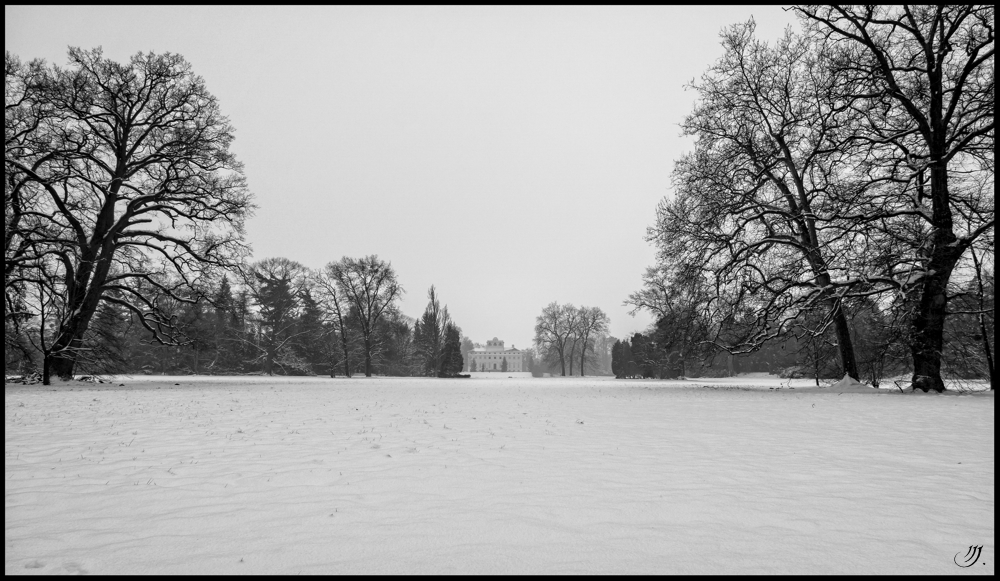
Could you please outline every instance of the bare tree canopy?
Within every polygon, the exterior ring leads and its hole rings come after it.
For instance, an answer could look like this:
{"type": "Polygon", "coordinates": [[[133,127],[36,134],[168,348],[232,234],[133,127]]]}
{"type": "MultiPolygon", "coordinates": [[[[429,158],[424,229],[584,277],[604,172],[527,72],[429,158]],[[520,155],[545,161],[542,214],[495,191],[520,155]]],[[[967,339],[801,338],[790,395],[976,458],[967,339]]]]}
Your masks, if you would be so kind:
{"type": "Polygon", "coordinates": [[[583,374],[587,348],[593,340],[592,336],[606,331],[608,319],[600,309],[582,307],[578,308],[571,304],[561,305],[554,302],[546,306],[536,320],[534,340],[540,354],[551,362],[558,361],[562,375],[567,376],[567,363],[569,363],[569,374],[572,375],[572,363],[579,348],[582,375],[583,374]]]}
{"type": "MultiPolygon", "coordinates": [[[[686,344],[693,337],[736,353],[759,350],[763,344],[792,332],[813,348],[825,341],[839,350],[842,373],[859,379],[854,322],[879,326],[882,322],[909,321],[909,331],[882,333],[883,339],[905,342],[911,352],[914,388],[942,390],[941,368],[946,318],[949,300],[970,293],[968,284],[951,284],[956,267],[981,274],[971,251],[992,249],[994,218],[993,183],[993,8],[985,6],[809,6],[796,8],[807,28],[803,35],[790,30],[772,46],[755,39],[753,21],[723,30],[723,55],[694,86],[700,100],[682,126],[696,141],[694,151],[676,162],[673,174],[674,197],[662,200],[647,239],[658,247],[657,265],[646,272],[644,288],[625,302],[658,316],[658,347],[686,344]],[[685,319],[691,330],[672,338],[664,331],[685,319]]],[[[866,333],[866,350],[886,350],[870,344],[876,333],[866,333]]]]}
{"type": "Polygon", "coordinates": [[[375,254],[359,259],[344,257],[339,261],[328,265],[326,270],[336,282],[337,288],[348,304],[356,310],[358,324],[364,341],[365,373],[367,377],[371,376],[372,365],[373,340],[376,324],[386,311],[393,309],[397,300],[404,291],[398,281],[390,263],[378,259],[375,254]]]}
{"type": "Polygon", "coordinates": [[[340,349],[342,353],[345,377],[351,377],[351,368],[349,330],[349,324],[348,320],[350,307],[345,294],[340,290],[337,277],[338,262],[331,262],[322,269],[312,274],[311,280],[317,292],[319,299],[339,336],[340,349]]]}
{"type": "Polygon", "coordinates": [[[67,69],[36,62],[24,64],[7,52],[5,66],[5,197],[6,201],[5,283],[21,292],[39,330],[37,348],[45,355],[44,372],[69,377],[84,348],[88,325],[103,300],[128,309],[162,343],[184,342],[170,318],[159,309],[159,296],[189,302],[198,299],[204,282],[218,277],[221,270],[236,269],[249,250],[244,243],[244,222],[253,208],[241,165],[229,150],[234,131],[205,85],[181,56],[173,54],[137,54],[125,65],[106,59],[99,48],[89,51],[71,47],[67,69]]]}
{"type": "Polygon", "coordinates": [[[607,333],[609,327],[610,321],[609,317],[598,307],[585,307],[581,306],[578,310],[579,316],[577,331],[581,341],[580,364],[580,375],[584,377],[585,373],[586,356],[588,348],[596,337],[607,333]]]}
{"type": "Polygon", "coordinates": [[[825,310],[824,320],[835,327],[845,374],[858,378],[856,359],[842,300],[848,286],[848,256],[857,223],[842,218],[849,203],[845,196],[859,196],[857,185],[844,178],[845,166],[837,145],[841,141],[844,111],[832,97],[840,81],[823,65],[826,58],[809,40],[788,31],[773,47],[754,38],[753,21],[723,30],[724,54],[694,86],[700,100],[683,125],[686,134],[697,137],[695,151],[676,162],[673,177],[676,196],[659,204],[656,223],[646,237],[658,246],[661,266],[646,274],[647,291],[631,297],[629,303],[656,311],[661,318],[676,308],[657,300],[665,271],[678,269],[677,286],[691,289],[693,281],[710,273],[720,300],[714,301],[716,319],[732,318],[734,309],[751,310],[753,323],[730,349],[748,350],[784,333],[805,311],[825,310]]]}
{"type": "Polygon", "coordinates": [[[845,100],[859,116],[853,150],[870,164],[872,178],[896,182],[898,195],[876,211],[885,216],[906,212],[918,221],[920,236],[906,281],[919,297],[912,320],[910,340],[914,387],[942,391],[941,364],[949,296],[948,287],[954,270],[978,238],[994,229],[993,173],[995,73],[994,69],[995,9],[987,5],[854,6],[831,5],[795,7],[813,34],[841,52],[835,69],[847,79],[845,100]],[[987,191],[980,187],[982,174],[989,174],[987,191]]]}

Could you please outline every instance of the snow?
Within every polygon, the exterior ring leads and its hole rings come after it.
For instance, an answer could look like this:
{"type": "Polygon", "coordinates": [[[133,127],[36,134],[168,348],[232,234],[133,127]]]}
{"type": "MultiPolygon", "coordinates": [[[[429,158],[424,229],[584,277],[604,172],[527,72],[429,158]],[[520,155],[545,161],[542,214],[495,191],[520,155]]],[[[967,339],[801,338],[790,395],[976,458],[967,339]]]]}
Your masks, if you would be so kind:
{"type": "Polygon", "coordinates": [[[866,392],[875,389],[862,383],[846,374],[842,379],[830,386],[830,391],[847,392],[866,392]]]}
{"type": "Polygon", "coordinates": [[[753,377],[678,381],[503,377],[463,379],[134,377],[103,384],[72,382],[60,386],[5,385],[5,574],[62,573],[668,573],[845,574],[994,573],[994,400],[992,392],[948,396],[839,385],[817,388],[811,381],[753,377]],[[984,545],[980,562],[962,571],[955,566],[971,545],[984,545]]]}

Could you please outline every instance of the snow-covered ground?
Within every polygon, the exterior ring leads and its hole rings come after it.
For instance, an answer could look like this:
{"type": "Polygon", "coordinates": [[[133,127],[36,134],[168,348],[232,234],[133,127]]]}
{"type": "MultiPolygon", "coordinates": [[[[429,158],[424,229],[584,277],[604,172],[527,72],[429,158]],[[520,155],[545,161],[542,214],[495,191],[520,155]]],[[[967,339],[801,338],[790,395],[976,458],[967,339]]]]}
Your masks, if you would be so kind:
{"type": "Polygon", "coordinates": [[[123,378],[111,384],[5,386],[5,573],[883,573],[994,573],[994,398],[991,392],[961,395],[903,394],[895,390],[815,388],[809,380],[778,380],[765,377],[674,381],[484,376],[461,380],[378,378],[371,379],[146,377],[123,378]],[[957,568],[971,545],[984,545],[979,561],[965,569],[957,568]]]}

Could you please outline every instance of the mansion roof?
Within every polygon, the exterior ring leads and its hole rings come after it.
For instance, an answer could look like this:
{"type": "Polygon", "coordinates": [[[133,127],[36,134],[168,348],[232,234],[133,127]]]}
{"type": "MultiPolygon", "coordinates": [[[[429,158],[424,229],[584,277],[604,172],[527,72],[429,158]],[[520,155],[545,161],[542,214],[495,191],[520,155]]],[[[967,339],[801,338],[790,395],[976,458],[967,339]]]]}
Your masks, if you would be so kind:
{"type": "Polygon", "coordinates": [[[485,347],[473,348],[469,353],[521,353],[521,351],[512,346],[509,350],[504,348],[504,342],[495,337],[488,341],[485,347]]]}

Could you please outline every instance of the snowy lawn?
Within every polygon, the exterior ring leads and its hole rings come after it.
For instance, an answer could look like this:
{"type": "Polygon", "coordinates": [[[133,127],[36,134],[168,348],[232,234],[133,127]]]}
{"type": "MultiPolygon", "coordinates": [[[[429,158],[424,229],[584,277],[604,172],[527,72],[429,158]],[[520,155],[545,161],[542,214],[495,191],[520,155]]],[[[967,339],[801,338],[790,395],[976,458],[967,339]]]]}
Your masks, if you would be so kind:
{"type": "Polygon", "coordinates": [[[811,382],[754,378],[672,381],[560,378],[374,379],[137,377],[105,384],[5,386],[5,573],[852,573],[994,573],[994,398],[992,393],[935,395],[807,389],[811,382]],[[970,545],[984,545],[980,561],[970,568],[957,568],[970,545]]]}

